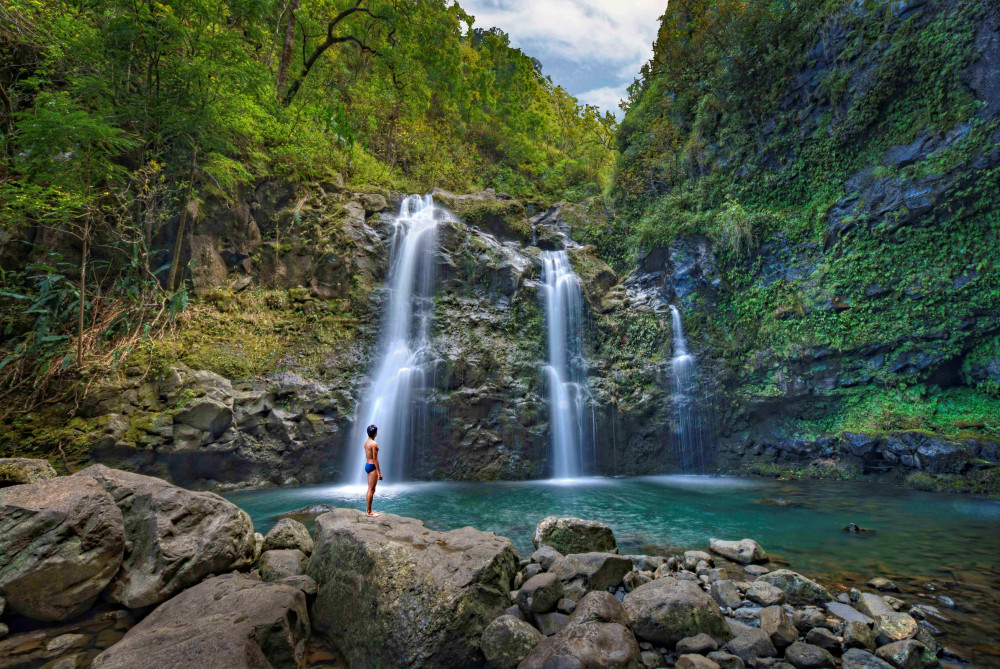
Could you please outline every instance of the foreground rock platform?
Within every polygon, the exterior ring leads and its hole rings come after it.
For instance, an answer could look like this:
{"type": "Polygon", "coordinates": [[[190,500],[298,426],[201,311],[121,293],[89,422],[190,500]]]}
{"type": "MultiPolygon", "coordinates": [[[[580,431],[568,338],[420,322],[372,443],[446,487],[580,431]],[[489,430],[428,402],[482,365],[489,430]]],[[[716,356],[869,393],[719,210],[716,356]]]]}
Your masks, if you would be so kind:
{"type": "Polygon", "coordinates": [[[428,530],[421,521],[388,514],[373,518],[353,509],[336,509],[317,518],[314,550],[307,572],[320,585],[313,611],[313,628],[343,654],[351,667],[469,667],[483,662],[478,640],[484,629],[510,605],[510,586],[519,562],[510,540],[469,527],[445,533],[428,530]]]}

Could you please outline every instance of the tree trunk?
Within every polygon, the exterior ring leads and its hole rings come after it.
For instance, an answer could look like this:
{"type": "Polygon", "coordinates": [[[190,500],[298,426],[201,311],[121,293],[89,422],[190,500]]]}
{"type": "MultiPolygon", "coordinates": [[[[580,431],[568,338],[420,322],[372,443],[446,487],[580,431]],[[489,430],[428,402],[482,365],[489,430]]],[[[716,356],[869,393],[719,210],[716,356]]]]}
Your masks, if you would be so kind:
{"type": "Polygon", "coordinates": [[[288,10],[289,14],[287,22],[284,40],[276,79],[277,99],[281,99],[284,91],[291,62],[294,43],[294,36],[295,32],[294,28],[295,12],[299,5],[299,0],[290,0],[288,10]]]}
{"type": "Polygon", "coordinates": [[[166,287],[168,291],[173,291],[175,287],[178,270],[183,237],[186,225],[188,213],[188,202],[190,201],[193,185],[198,149],[196,144],[193,150],[192,161],[189,183],[175,241],[174,253],[166,287]]]}

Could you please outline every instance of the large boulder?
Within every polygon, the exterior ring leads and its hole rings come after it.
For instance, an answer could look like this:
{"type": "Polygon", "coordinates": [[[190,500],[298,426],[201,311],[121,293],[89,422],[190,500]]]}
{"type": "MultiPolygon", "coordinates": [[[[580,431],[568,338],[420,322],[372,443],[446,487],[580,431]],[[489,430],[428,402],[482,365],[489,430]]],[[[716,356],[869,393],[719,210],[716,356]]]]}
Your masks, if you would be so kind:
{"type": "Polygon", "coordinates": [[[543,519],[537,524],[533,537],[534,547],[550,546],[564,555],[575,553],[606,552],[618,553],[617,544],[612,530],[606,524],[571,517],[561,518],[550,516],[543,519]]]}
{"type": "Polygon", "coordinates": [[[247,514],[231,503],[212,493],[189,491],[156,478],[112,469],[101,465],[94,465],[74,474],[73,478],[94,480],[111,495],[123,515],[128,546],[120,569],[104,596],[111,601],[133,608],[158,604],[209,576],[247,566],[252,562],[255,544],[252,522],[247,514]]]}
{"type": "Polygon", "coordinates": [[[264,551],[284,549],[297,549],[309,556],[312,552],[314,543],[306,526],[295,520],[288,518],[283,518],[275,524],[265,537],[262,549],[264,551]]]}
{"type": "Polygon", "coordinates": [[[636,637],[671,648],[682,639],[704,632],[718,643],[723,644],[732,637],[729,627],[712,598],[693,582],[676,580],[668,577],[656,580],[641,586],[624,597],[623,603],[636,637]]]}
{"type": "Polygon", "coordinates": [[[555,575],[565,586],[578,585],[587,591],[594,590],[602,590],[619,585],[623,580],[625,576],[632,568],[632,561],[621,556],[608,553],[594,552],[596,553],[579,553],[567,555],[555,561],[548,572],[555,575]]]}
{"type": "Polygon", "coordinates": [[[8,486],[34,483],[53,478],[58,475],[47,460],[27,458],[0,458],[0,488],[8,486]]]}
{"type": "Polygon", "coordinates": [[[751,539],[744,539],[737,541],[729,541],[712,538],[709,540],[710,550],[715,553],[735,562],[746,565],[754,563],[768,562],[768,555],[758,543],[751,539]]]}
{"type": "Polygon", "coordinates": [[[494,620],[483,633],[480,644],[483,653],[490,666],[496,669],[514,669],[543,638],[542,634],[531,625],[511,615],[503,615],[494,620]]]}
{"type": "Polygon", "coordinates": [[[641,651],[635,638],[627,625],[627,616],[622,606],[614,596],[606,592],[591,592],[583,597],[567,623],[558,633],[541,641],[528,655],[520,665],[520,669],[545,669],[556,667],[564,669],[639,669],[643,667],[641,651]]]}
{"type": "Polygon", "coordinates": [[[0,600],[6,599],[9,611],[41,621],[59,621],[81,613],[89,608],[118,571],[123,559],[125,536],[122,514],[109,494],[91,479],[64,477],[5,488],[0,494],[0,600]]]}
{"type": "Polygon", "coordinates": [[[354,509],[336,509],[317,518],[314,550],[307,572],[321,586],[313,610],[313,629],[334,645],[352,667],[404,666],[409,667],[470,667],[482,661],[478,645],[484,629],[510,605],[509,585],[517,570],[518,557],[508,539],[467,527],[445,533],[429,530],[418,520],[387,514],[372,518],[354,509]]]}
{"type": "Polygon", "coordinates": [[[785,592],[787,602],[795,606],[815,604],[819,605],[834,599],[827,589],[802,575],[787,569],[780,569],[760,576],[757,581],[771,584],[785,592]]]}
{"type": "Polygon", "coordinates": [[[96,657],[92,666],[96,669],[132,669],[136,667],[155,667],[159,669],[187,669],[193,667],[211,667],[215,669],[297,669],[301,664],[310,632],[309,617],[305,597],[301,591],[288,585],[267,583],[233,574],[208,579],[183,592],[158,607],[114,645],[96,657]]]}

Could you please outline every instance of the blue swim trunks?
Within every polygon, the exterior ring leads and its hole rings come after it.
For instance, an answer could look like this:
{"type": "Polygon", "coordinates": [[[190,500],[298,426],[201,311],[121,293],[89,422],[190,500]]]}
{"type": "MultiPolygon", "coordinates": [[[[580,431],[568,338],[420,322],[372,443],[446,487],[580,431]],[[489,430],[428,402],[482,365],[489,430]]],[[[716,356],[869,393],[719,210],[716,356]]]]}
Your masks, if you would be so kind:
{"type": "Polygon", "coordinates": [[[365,470],[366,474],[375,471],[376,467],[375,465],[370,463],[366,463],[365,466],[365,470]]]}

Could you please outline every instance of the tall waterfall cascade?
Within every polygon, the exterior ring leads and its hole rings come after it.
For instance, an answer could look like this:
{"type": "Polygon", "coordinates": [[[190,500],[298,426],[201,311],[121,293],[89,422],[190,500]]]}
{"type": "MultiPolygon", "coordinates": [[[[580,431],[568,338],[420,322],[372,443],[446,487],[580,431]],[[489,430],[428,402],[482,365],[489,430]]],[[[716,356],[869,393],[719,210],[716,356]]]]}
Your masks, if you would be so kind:
{"type": "Polygon", "coordinates": [[[427,433],[427,406],[420,396],[427,383],[430,365],[429,328],[432,315],[436,278],[435,252],[437,247],[437,228],[440,222],[452,219],[450,213],[434,204],[432,196],[411,195],[404,199],[394,220],[390,248],[390,267],[386,282],[389,290],[388,303],[383,319],[379,356],[371,380],[357,408],[349,447],[352,454],[346,480],[353,483],[366,480],[363,470],[365,462],[364,447],[367,425],[375,424],[378,428],[379,458],[385,476],[392,480],[405,480],[412,470],[422,439],[427,433]]]}
{"type": "Polygon", "coordinates": [[[711,434],[706,412],[701,404],[701,397],[696,358],[689,351],[685,336],[680,312],[674,305],[670,305],[672,318],[673,354],[671,365],[673,389],[671,402],[674,418],[673,440],[680,466],[683,472],[702,472],[709,458],[709,449],[711,445],[711,434]]]}
{"type": "Polygon", "coordinates": [[[545,368],[549,393],[550,425],[552,441],[552,474],[557,479],[573,478],[593,473],[595,440],[593,434],[593,420],[588,420],[587,413],[590,397],[587,375],[587,363],[583,353],[583,297],[580,279],[573,270],[567,251],[542,251],[544,312],[547,335],[548,364],[545,368]]]}

